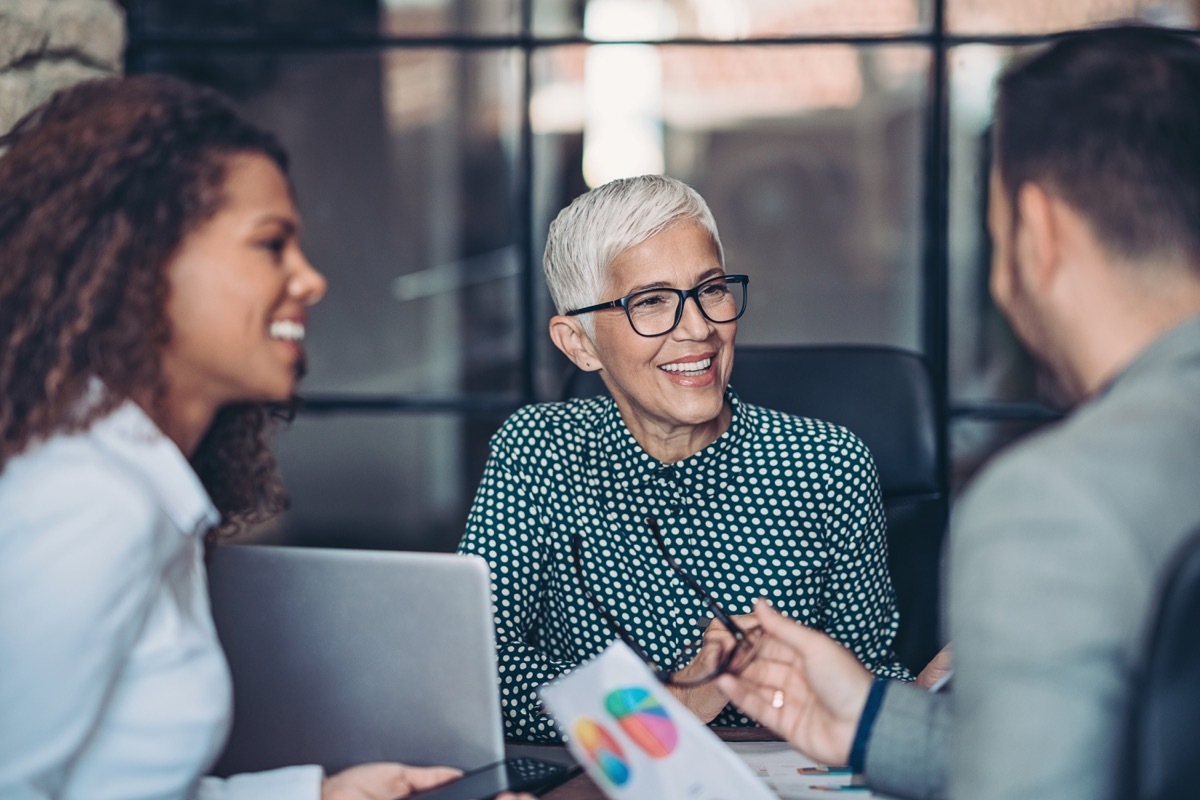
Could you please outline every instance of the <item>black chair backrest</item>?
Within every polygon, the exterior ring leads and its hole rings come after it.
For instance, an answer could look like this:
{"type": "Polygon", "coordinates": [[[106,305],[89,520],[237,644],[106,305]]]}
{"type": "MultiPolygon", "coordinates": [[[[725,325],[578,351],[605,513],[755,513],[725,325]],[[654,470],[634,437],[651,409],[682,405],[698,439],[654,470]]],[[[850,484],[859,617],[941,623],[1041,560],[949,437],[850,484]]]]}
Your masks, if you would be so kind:
{"type": "Polygon", "coordinates": [[[1200,797],[1200,769],[1196,766],[1200,755],[1200,529],[1182,543],[1163,574],[1157,599],[1149,618],[1142,659],[1130,696],[1126,730],[1126,755],[1121,761],[1121,797],[1130,800],[1193,800],[1200,797]]]}
{"type": "MultiPolygon", "coordinates": [[[[941,546],[948,513],[948,500],[942,428],[939,423],[937,399],[928,367],[922,356],[902,349],[872,346],[741,346],[737,348],[730,384],[744,401],[800,416],[818,418],[844,426],[860,437],[870,449],[877,466],[888,524],[889,562],[902,621],[895,645],[898,657],[916,673],[940,648],[938,624],[941,546]]],[[[571,370],[563,398],[591,396],[607,392],[597,373],[571,370]]]]}

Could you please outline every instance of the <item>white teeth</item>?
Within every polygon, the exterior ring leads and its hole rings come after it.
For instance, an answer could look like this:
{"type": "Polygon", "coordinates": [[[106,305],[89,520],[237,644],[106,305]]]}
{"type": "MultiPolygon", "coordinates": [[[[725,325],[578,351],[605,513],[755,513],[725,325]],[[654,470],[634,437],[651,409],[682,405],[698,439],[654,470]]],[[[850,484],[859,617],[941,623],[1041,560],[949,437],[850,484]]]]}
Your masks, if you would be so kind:
{"type": "Polygon", "coordinates": [[[699,361],[690,363],[675,363],[662,365],[659,369],[672,372],[688,372],[705,371],[712,363],[712,358],[706,358],[699,361]]]}
{"type": "Polygon", "coordinates": [[[303,341],[305,334],[305,328],[304,324],[293,320],[278,320],[272,322],[269,327],[269,334],[271,338],[289,341],[303,341]]]}

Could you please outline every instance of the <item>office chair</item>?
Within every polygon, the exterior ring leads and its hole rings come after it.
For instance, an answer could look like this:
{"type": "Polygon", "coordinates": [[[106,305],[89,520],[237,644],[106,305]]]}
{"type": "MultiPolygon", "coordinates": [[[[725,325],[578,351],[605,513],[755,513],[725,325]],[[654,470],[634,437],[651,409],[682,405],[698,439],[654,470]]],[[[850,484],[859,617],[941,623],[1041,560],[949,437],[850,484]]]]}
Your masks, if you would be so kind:
{"type": "Polygon", "coordinates": [[[1158,597],[1148,620],[1145,644],[1130,699],[1125,736],[1125,756],[1121,762],[1121,797],[1131,800],[1193,800],[1200,797],[1200,770],[1196,769],[1200,750],[1200,578],[1200,528],[1183,542],[1162,574],[1158,597]]]}
{"type": "MultiPolygon", "coordinates": [[[[877,467],[888,526],[889,564],[902,620],[894,646],[898,657],[916,675],[940,649],[938,626],[941,544],[948,513],[948,490],[944,460],[944,440],[929,368],[921,355],[900,349],[875,346],[738,346],[730,384],[744,401],[800,416],[818,418],[841,425],[858,435],[870,449],[877,467]]],[[[603,394],[607,392],[597,373],[572,369],[564,388],[563,399],[603,394]]]]}

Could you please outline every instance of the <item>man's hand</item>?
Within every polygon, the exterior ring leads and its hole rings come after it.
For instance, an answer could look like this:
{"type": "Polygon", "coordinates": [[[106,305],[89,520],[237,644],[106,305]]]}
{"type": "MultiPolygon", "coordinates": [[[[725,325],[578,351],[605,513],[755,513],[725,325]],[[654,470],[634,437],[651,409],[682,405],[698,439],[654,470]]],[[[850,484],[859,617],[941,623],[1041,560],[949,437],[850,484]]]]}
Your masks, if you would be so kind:
{"type": "Polygon", "coordinates": [[[718,688],[747,714],[783,737],[794,747],[819,762],[834,765],[847,763],[860,716],[874,678],[846,648],[823,633],[805,627],[779,614],[764,600],[756,600],[754,612],[766,635],[756,658],[736,676],[725,675],[717,679],[718,688]]]}

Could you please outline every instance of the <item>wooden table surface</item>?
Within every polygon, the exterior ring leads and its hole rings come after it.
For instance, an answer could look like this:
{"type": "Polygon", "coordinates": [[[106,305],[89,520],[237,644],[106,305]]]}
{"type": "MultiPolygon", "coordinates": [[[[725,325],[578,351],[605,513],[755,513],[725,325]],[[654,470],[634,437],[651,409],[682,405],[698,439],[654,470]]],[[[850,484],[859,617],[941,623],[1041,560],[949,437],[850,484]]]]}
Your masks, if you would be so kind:
{"type": "MultiPolygon", "coordinates": [[[[582,773],[547,793],[540,796],[546,800],[604,800],[605,796],[586,773],[582,773]]],[[[509,756],[530,756],[560,763],[574,763],[574,759],[564,745],[542,745],[512,742],[505,746],[509,756]]],[[[729,728],[715,727],[711,729],[724,741],[780,741],[779,737],[772,732],[763,728],[729,728]]]]}

